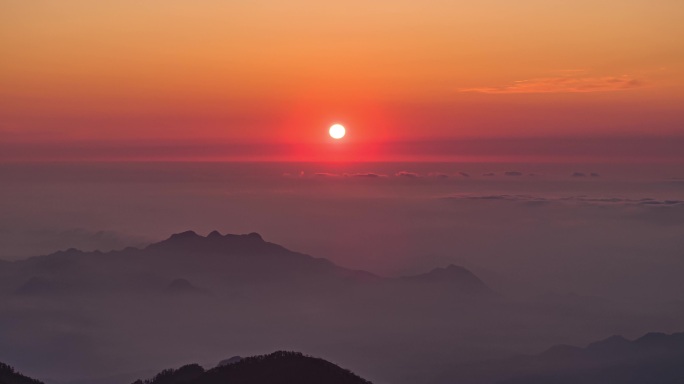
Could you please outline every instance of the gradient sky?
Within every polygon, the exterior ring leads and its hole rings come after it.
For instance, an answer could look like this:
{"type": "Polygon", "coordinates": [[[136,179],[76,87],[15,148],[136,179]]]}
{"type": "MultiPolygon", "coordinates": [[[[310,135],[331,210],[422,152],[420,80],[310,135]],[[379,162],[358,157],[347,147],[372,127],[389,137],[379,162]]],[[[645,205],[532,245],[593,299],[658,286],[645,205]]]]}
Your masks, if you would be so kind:
{"type": "MultiPolygon", "coordinates": [[[[358,144],[348,157],[373,160],[379,144],[394,142],[393,153],[401,158],[406,143],[422,142],[423,154],[432,152],[431,143],[465,140],[547,140],[540,147],[560,147],[566,138],[607,140],[631,138],[634,147],[646,136],[653,142],[646,152],[657,152],[673,137],[680,141],[684,133],[684,2],[677,0],[553,0],[413,1],[397,0],[320,2],[312,0],[274,1],[180,1],[0,0],[0,144],[9,154],[0,159],[30,159],[38,149],[67,148],[52,155],[59,160],[76,149],[114,146],[112,158],[126,158],[124,147],[150,153],[149,146],[163,146],[171,159],[193,153],[193,148],[178,150],[176,146],[224,143],[239,148],[237,157],[254,158],[272,150],[286,158],[317,160],[328,151],[327,126],[339,121],[349,128],[348,145],[358,144]]],[[[497,152],[496,144],[483,152],[497,152]]],[[[600,156],[606,144],[593,155],[600,156]]]]}

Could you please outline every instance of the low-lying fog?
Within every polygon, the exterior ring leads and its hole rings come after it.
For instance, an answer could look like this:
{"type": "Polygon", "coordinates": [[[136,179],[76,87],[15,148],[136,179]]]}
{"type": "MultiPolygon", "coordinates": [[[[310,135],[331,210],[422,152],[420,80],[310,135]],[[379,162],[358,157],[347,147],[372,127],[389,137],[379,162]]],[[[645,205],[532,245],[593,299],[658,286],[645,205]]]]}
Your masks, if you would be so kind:
{"type": "MultiPolygon", "coordinates": [[[[282,308],[279,294],[258,296],[216,293],[181,302],[115,291],[98,298],[73,297],[62,293],[58,298],[17,295],[17,287],[3,285],[0,319],[0,361],[17,363],[25,371],[47,379],[107,376],[198,360],[225,359],[228,355],[270,352],[266,349],[301,349],[306,353],[318,353],[380,383],[419,380],[425,372],[478,355],[491,356],[522,352],[531,353],[560,342],[581,345],[619,332],[633,338],[649,331],[679,332],[684,319],[684,182],[682,168],[658,165],[552,164],[392,164],[144,163],[58,164],[3,164],[0,169],[0,260],[18,260],[70,248],[106,251],[146,245],[190,229],[204,236],[214,229],[224,234],[259,232],[265,240],[299,252],[330,260],[342,267],[365,270],[385,277],[421,274],[451,264],[465,266],[501,296],[475,304],[421,291],[414,298],[373,301],[383,295],[376,292],[363,299],[365,288],[335,288],[329,296],[298,296],[282,308]]],[[[210,291],[211,278],[199,274],[190,283],[210,291]]]]}

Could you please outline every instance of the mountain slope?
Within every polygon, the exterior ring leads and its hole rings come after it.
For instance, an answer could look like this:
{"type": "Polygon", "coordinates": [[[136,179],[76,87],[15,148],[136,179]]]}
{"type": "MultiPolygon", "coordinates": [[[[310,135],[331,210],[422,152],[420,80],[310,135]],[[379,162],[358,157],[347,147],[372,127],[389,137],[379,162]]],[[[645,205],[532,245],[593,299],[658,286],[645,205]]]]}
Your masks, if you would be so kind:
{"type": "Polygon", "coordinates": [[[185,231],[141,249],[133,248],[103,253],[98,251],[86,252],[70,249],[43,256],[7,263],[0,271],[0,293],[4,289],[25,296],[96,294],[100,292],[132,291],[136,293],[155,291],[171,293],[209,291],[220,290],[224,287],[244,284],[273,286],[280,284],[295,289],[315,287],[315,291],[325,291],[325,287],[333,285],[393,283],[397,280],[411,287],[416,283],[424,285],[447,285],[450,292],[469,294],[491,291],[480,279],[464,268],[451,265],[445,268],[438,268],[426,274],[396,279],[381,278],[369,272],[348,269],[337,265],[326,259],[309,256],[266,241],[257,233],[242,235],[222,235],[215,230],[205,237],[191,231],[185,231]],[[201,289],[195,286],[193,282],[201,282],[201,289]]]}
{"type": "Polygon", "coordinates": [[[176,370],[165,370],[151,379],[144,381],[138,380],[133,384],[227,384],[231,383],[242,384],[318,384],[322,383],[331,384],[370,384],[370,382],[361,378],[353,373],[323,359],[306,356],[300,353],[279,351],[268,355],[256,356],[245,358],[230,364],[222,365],[207,371],[195,364],[182,367],[176,370]]]}
{"type": "Polygon", "coordinates": [[[353,270],[267,242],[258,234],[222,235],[215,231],[204,237],[189,230],[143,248],[131,248],[110,252],[83,252],[73,249],[0,265],[0,345],[12,352],[13,362],[54,379],[66,381],[81,378],[105,379],[126,375],[127,382],[140,375],[128,376],[130,372],[146,372],[186,358],[189,350],[211,356],[227,353],[235,355],[245,350],[271,350],[291,348],[316,351],[375,375],[371,379],[398,382],[388,375],[403,376],[423,359],[445,363],[464,356],[493,356],[475,346],[473,328],[492,338],[492,329],[498,329],[502,316],[489,315],[502,308],[499,303],[461,288],[459,279],[470,279],[470,274],[452,267],[447,268],[448,281],[380,277],[367,272],[353,270]],[[399,356],[392,352],[400,350],[394,343],[423,346],[409,349],[399,356]]]}
{"type": "Polygon", "coordinates": [[[15,371],[13,367],[3,363],[0,363],[0,384],[43,384],[42,382],[28,377],[21,374],[15,371]]]}
{"type": "Polygon", "coordinates": [[[616,384],[676,384],[684,382],[684,333],[667,334],[659,333],[649,333],[638,339],[630,341],[620,336],[615,336],[590,344],[584,348],[563,345],[555,346],[542,353],[532,356],[522,356],[509,359],[461,366],[443,375],[433,383],[488,384],[568,384],[572,383],[595,384],[611,383],[616,384]]]}
{"type": "Polygon", "coordinates": [[[470,271],[463,267],[451,264],[444,268],[436,268],[425,274],[401,277],[400,279],[405,282],[423,284],[439,285],[446,288],[450,288],[462,293],[473,294],[490,294],[494,292],[480,279],[470,271]]]}

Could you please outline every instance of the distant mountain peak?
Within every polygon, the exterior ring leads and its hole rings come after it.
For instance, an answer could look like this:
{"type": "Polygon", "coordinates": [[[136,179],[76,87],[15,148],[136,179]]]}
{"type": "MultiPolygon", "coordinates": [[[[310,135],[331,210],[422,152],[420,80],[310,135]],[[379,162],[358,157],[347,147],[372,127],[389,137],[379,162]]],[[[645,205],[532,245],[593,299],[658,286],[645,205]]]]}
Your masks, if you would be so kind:
{"type": "Polygon", "coordinates": [[[166,240],[161,242],[190,241],[204,239],[229,239],[227,238],[235,239],[239,238],[252,240],[262,242],[264,241],[262,237],[259,233],[253,232],[246,234],[238,235],[230,234],[222,235],[219,231],[215,230],[211,231],[206,237],[202,236],[191,230],[190,230],[179,233],[173,234],[166,240]]]}
{"type": "Polygon", "coordinates": [[[632,342],[620,335],[614,335],[608,338],[589,344],[586,349],[595,350],[601,350],[606,351],[621,350],[630,346],[632,342]]]}
{"type": "Polygon", "coordinates": [[[591,344],[589,345],[593,345],[601,343],[610,344],[618,343],[631,342],[621,335],[614,335],[607,338],[591,344]]]}
{"type": "Polygon", "coordinates": [[[186,279],[182,278],[176,278],[165,288],[165,293],[173,295],[201,294],[208,293],[203,289],[199,288],[194,285],[186,279]]]}
{"type": "Polygon", "coordinates": [[[191,230],[190,230],[179,233],[173,234],[168,238],[168,241],[181,240],[194,239],[203,237],[191,230]]]}
{"type": "Polygon", "coordinates": [[[433,269],[432,272],[437,273],[444,271],[450,273],[461,273],[472,274],[469,270],[462,266],[460,266],[453,264],[449,264],[445,267],[438,267],[433,269]]]}
{"type": "Polygon", "coordinates": [[[661,347],[666,345],[671,342],[671,339],[679,338],[680,340],[684,340],[682,337],[683,333],[669,335],[665,333],[659,332],[650,332],[635,340],[634,343],[641,346],[646,347],[661,347]]]}
{"type": "Polygon", "coordinates": [[[584,348],[562,345],[553,346],[540,354],[528,356],[523,355],[500,360],[494,360],[470,366],[464,365],[441,377],[436,383],[495,383],[518,384],[543,383],[555,384],[562,383],[600,384],[611,383],[648,383],[657,384],[681,383],[684,375],[684,333],[667,334],[663,333],[649,333],[631,342],[618,334],[590,344],[584,348]]]}
{"type": "Polygon", "coordinates": [[[423,274],[403,277],[401,279],[415,282],[444,284],[458,287],[460,291],[470,293],[492,293],[492,291],[480,278],[464,267],[450,264],[445,267],[441,267],[435,268],[428,272],[423,274]]]}
{"type": "Polygon", "coordinates": [[[240,356],[234,356],[230,358],[223,360],[220,363],[219,361],[218,367],[220,367],[236,363],[240,362],[243,358],[240,356]]]}
{"type": "Polygon", "coordinates": [[[169,251],[180,250],[205,251],[213,252],[238,251],[264,251],[267,247],[273,250],[276,245],[265,242],[260,234],[254,232],[247,234],[229,234],[223,235],[219,232],[215,230],[211,232],[205,237],[191,230],[174,234],[165,240],[149,245],[148,248],[155,249],[160,249],[169,251]]]}
{"type": "Polygon", "coordinates": [[[259,233],[253,232],[243,236],[247,236],[245,237],[255,240],[263,241],[263,240],[262,236],[259,233]]]}
{"type": "Polygon", "coordinates": [[[479,280],[473,273],[464,267],[455,265],[454,264],[450,264],[445,267],[438,267],[433,269],[427,273],[418,276],[423,276],[428,277],[432,279],[439,280],[449,280],[455,278],[471,277],[479,280]]]}

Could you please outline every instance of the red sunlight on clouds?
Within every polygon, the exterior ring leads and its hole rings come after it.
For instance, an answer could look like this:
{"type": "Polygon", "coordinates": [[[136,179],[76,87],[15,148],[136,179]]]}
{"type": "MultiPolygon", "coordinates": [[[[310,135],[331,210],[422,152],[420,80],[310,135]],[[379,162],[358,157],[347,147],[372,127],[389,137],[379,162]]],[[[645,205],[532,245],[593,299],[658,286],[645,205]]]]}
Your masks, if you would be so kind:
{"type": "MultiPolygon", "coordinates": [[[[223,157],[241,160],[284,157],[316,161],[328,158],[370,159],[403,157],[401,153],[383,154],[378,148],[406,141],[439,142],[477,139],[536,138],[553,141],[559,147],[566,138],[582,140],[641,136],[678,138],[684,136],[684,73],[680,64],[684,58],[678,36],[684,36],[680,15],[684,8],[681,2],[661,2],[657,8],[647,1],[570,2],[548,6],[527,0],[519,2],[437,3],[425,6],[409,2],[353,2],[345,5],[301,0],[294,7],[267,0],[264,4],[202,3],[181,2],[151,7],[132,2],[7,2],[2,9],[3,32],[0,41],[4,48],[0,68],[0,136],[4,146],[39,146],[52,142],[57,146],[81,147],[86,142],[140,143],[157,142],[162,146],[217,142],[244,149],[223,157]],[[346,156],[326,147],[327,127],[340,120],[350,129],[344,144],[346,156]],[[293,152],[277,150],[269,154],[269,146],[298,148],[293,152]],[[598,16],[610,10],[611,18],[598,16]]],[[[416,156],[408,147],[403,159],[444,157],[437,146],[416,156]]],[[[112,158],[131,159],[130,144],[112,158]]],[[[199,152],[177,158],[213,157],[199,152]]],[[[46,157],[35,151],[22,159],[46,157]]],[[[529,157],[544,149],[529,148],[529,157]]]]}

